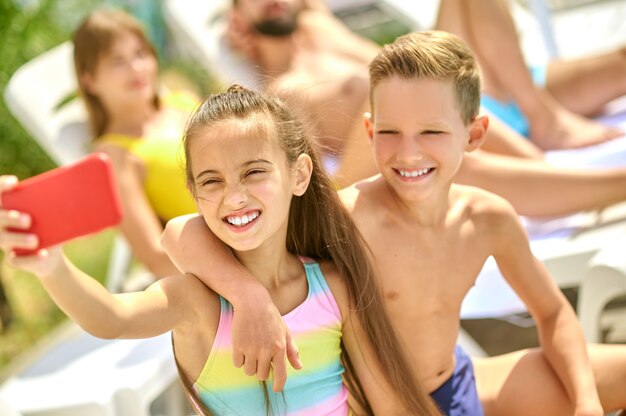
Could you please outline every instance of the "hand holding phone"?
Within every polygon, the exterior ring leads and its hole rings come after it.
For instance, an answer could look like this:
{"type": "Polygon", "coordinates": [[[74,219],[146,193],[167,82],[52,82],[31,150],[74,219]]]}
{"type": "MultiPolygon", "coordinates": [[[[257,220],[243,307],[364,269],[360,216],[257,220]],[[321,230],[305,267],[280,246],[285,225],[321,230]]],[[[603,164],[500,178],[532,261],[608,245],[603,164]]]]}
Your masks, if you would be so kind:
{"type": "Polygon", "coordinates": [[[33,250],[15,249],[17,255],[29,255],[48,247],[119,224],[122,218],[122,212],[120,200],[113,178],[111,163],[104,153],[94,153],[74,164],[60,167],[18,183],[16,187],[0,194],[1,208],[18,211],[31,215],[31,227],[27,230],[9,229],[13,232],[24,232],[36,234],[39,240],[39,246],[33,250]]]}

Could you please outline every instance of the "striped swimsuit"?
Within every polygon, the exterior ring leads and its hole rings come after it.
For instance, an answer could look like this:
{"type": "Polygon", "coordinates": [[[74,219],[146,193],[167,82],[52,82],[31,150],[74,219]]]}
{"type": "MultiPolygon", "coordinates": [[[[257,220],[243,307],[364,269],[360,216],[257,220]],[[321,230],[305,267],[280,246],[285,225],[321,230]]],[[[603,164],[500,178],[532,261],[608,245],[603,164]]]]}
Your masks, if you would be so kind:
{"type": "MultiPolygon", "coordinates": [[[[341,314],[317,262],[303,258],[308,286],[308,294],[305,301],[282,317],[298,347],[303,369],[295,370],[288,365],[288,377],[283,393],[273,393],[271,380],[267,382],[271,415],[308,416],[337,415],[348,416],[347,391],[342,382],[343,366],[340,360],[341,314]]],[[[231,327],[233,315],[232,304],[220,297],[221,310],[219,323],[214,343],[206,363],[194,387],[203,403],[216,415],[237,415],[250,416],[266,414],[266,409],[263,388],[256,376],[246,376],[242,368],[235,368],[232,363],[231,327]]]]}

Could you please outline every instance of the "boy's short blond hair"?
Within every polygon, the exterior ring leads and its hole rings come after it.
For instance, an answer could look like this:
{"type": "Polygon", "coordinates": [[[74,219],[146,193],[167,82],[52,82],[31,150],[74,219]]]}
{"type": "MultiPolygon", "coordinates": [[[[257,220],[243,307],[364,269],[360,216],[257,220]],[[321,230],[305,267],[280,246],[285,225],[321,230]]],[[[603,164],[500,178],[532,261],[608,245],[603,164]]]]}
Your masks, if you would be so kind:
{"type": "Polygon", "coordinates": [[[426,31],[408,34],[400,37],[390,44],[385,45],[369,66],[371,107],[374,112],[373,92],[378,84],[384,80],[395,76],[406,79],[431,79],[452,82],[455,93],[458,109],[465,124],[469,124],[478,114],[480,106],[480,77],[479,68],[472,51],[464,41],[458,37],[449,33],[441,31],[426,31]]]}

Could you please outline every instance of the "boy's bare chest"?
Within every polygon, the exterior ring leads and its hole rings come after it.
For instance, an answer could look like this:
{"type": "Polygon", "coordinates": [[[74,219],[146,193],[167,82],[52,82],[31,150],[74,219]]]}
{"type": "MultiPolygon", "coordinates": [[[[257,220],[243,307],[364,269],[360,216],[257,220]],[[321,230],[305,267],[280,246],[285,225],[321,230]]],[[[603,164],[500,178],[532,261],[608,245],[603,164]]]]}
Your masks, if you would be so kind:
{"type": "Polygon", "coordinates": [[[417,230],[404,230],[387,227],[370,231],[366,237],[374,253],[386,300],[391,307],[395,304],[406,306],[406,303],[423,305],[423,313],[431,313],[441,309],[456,310],[467,292],[471,287],[489,254],[487,249],[473,230],[457,229],[440,235],[422,234],[417,230]]]}

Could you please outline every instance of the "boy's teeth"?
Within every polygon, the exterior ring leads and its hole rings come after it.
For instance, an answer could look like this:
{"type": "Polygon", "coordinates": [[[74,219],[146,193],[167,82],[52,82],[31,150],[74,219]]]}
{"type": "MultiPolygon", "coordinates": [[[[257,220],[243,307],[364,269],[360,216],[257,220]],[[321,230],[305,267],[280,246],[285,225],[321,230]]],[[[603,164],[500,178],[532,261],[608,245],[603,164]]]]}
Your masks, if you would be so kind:
{"type": "Polygon", "coordinates": [[[239,226],[245,225],[257,218],[259,216],[259,212],[254,212],[252,213],[247,215],[239,216],[231,216],[226,218],[227,222],[232,225],[239,226]]]}
{"type": "Polygon", "coordinates": [[[398,170],[401,176],[406,177],[416,177],[421,176],[429,172],[429,168],[423,168],[425,169],[410,171],[398,170]]]}

